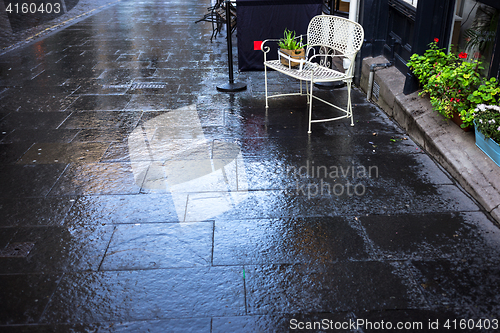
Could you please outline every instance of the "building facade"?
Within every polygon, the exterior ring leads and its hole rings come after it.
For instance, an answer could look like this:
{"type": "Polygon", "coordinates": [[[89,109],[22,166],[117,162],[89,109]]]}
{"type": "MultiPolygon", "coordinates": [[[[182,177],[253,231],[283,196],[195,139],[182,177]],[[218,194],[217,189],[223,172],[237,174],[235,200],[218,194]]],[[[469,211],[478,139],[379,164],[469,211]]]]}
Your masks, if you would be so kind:
{"type": "Polygon", "coordinates": [[[430,43],[437,38],[439,47],[446,48],[453,52],[466,52],[469,58],[479,58],[485,67],[482,76],[500,78],[500,62],[499,23],[500,1],[496,0],[360,0],[358,17],[365,30],[365,41],[360,55],[360,59],[382,55],[394,62],[394,64],[406,77],[404,92],[409,94],[418,88],[418,83],[406,66],[407,61],[413,53],[423,54],[430,43]]]}

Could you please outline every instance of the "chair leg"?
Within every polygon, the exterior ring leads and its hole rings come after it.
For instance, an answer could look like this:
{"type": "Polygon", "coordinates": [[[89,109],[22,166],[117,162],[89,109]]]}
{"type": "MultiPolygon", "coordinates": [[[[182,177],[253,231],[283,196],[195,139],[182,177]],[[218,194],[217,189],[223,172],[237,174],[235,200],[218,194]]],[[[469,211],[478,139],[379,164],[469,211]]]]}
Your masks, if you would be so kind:
{"type": "Polygon", "coordinates": [[[353,117],[352,107],[351,98],[351,88],[352,82],[350,79],[347,83],[348,97],[348,103],[347,107],[348,115],[350,116],[351,120],[351,126],[354,126],[353,117]]]}
{"type": "Polygon", "coordinates": [[[266,110],[268,107],[268,88],[267,71],[267,67],[268,66],[264,65],[265,73],[265,88],[266,104],[266,110]]]}
{"type": "Polygon", "coordinates": [[[307,100],[307,104],[310,104],[309,95],[309,81],[306,81],[306,92],[307,100]]]}
{"type": "Polygon", "coordinates": [[[306,97],[308,97],[309,109],[309,116],[308,129],[308,133],[312,133],[311,128],[312,112],[313,88],[314,85],[312,80],[311,78],[310,87],[310,92],[307,94],[310,95],[306,97]]]}
{"type": "Polygon", "coordinates": [[[212,34],[210,40],[212,43],[214,36],[216,39],[217,30],[216,25],[214,21],[212,21],[212,30],[213,28],[212,34]]]}

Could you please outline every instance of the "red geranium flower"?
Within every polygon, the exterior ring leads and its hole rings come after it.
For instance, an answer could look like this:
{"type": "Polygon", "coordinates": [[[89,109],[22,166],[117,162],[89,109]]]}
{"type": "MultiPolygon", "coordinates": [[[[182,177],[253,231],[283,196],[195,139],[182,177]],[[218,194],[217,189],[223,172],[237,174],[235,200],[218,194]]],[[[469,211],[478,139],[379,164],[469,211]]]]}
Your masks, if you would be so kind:
{"type": "Polygon", "coordinates": [[[439,42],[439,39],[438,38],[434,38],[434,42],[437,43],[439,42]]]}
{"type": "Polygon", "coordinates": [[[458,54],[459,58],[463,59],[467,58],[468,55],[466,54],[468,53],[462,52],[458,54]]]}

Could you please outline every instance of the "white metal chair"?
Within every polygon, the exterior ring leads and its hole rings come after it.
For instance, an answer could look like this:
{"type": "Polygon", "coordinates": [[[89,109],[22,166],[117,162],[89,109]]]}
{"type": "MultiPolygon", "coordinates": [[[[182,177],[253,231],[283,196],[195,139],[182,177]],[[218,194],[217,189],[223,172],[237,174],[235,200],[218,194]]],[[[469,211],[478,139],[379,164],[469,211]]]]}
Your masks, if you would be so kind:
{"type": "Polygon", "coordinates": [[[356,54],[360,50],[364,37],[364,32],[362,26],[355,22],[340,17],[328,15],[319,15],[312,18],[308,26],[307,35],[295,37],[299,39],[305,37],[307,42],[306,53],[306,58],[302,60],[293,59],[294,63],[300,62],[296,69],[289,64],[292,59],[278,51],[279,60],[267,60],[267,55],[271,48],[265,43],[280,41],[276,39],[265,40],[260,47],[264,54],[265,83],[266,97],[266,108],[268,108],[268,99],[281,96],[306,95],[309,106],[309,116],[308,133],[311,133],[311,123],[332,121],[347,118],[351,118],[351,126],[354,126],[351,101],[351,87],[354,74],[354,66],[356,54]],[[347,105],[345,109],[331,103],[313,95],[313,87],[316,82],[334,82],[343,80],[347,86],[348,96],[347,105]],[[279,94],[268,96],[267,72],[269,68],[300,80],[300,93],[279,94]],[[312,119],[312,103],[314,98],[343,112],[342,116],[324,119],[312,119]],[[306,81],[306,94],[303,94],[302,81],[306,81]],[[281,58],[287,59],[289,66],[285,65],[281,62],[281,58]],[[332,64],[336,64],[344,69],[344,71],[336,69],[332,64]]]}

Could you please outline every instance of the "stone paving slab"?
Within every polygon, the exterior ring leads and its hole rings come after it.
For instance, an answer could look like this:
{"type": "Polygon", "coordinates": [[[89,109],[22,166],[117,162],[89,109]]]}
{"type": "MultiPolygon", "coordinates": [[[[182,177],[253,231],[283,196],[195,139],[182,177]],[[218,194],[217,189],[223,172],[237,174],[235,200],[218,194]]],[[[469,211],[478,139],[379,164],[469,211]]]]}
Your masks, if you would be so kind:
{"type": "Polygon", "coordinates": [[[62,278],[58,289],[53,295],[47,313],[39,320],[43,323],[96,322],[155,319],[160,318],[190,318],[195,314],[199,317],[234,315],[241,315],[245,313],[245,298],[243,284],[242,269],[238,267],[204,267],[206,268],[141,270],[106,272],[92,272],[81,274],[68,274],[62,278]],[[79,298],[79,302],[74,301],[79,298]]]}
{"type": "Polygon", "coordinates": [[[409,308],[421,306],[426,302],[410,281],[403,281],[397,276],[398,264],[365,261],[361,262],[341,262],[334,265],[325,264],[317,266],[311,266],[307,264],[289,265],[278,265],[246,266],[247,277],[246,284],[247,291],[248,313],[253,314],[312,312],[326,313],[345,312],[356,310],[367,310],[409,308]],[[322,297],[315,297],[320,289],[322,297]],[[268,290],[270,285],[274,285],[273,291],[268,290]],[[305,285],[300,281],[309,281],[305,285]],[[367,290],[366,285],[370,286],[367,290]],[[275,279],[280,276],[279,280],[275,279]]]}
{"type": "Polygon", "coordinates": [[[312,218],[292,218],[216,221],[214,234],[214,243],[213,264],[218,265],[250,265],[270,263],[277,264],[292,264],[318,262],[323,263],[350,260],[358,260],[367,259],[369,255],[365,252],[363,236],[351,225],[349,219],[338,217],[316,217],[312,218]],[[316,245],[313,250],[309,245],[311,238],[316,238],[316,245]],[[233,239],[240,239],[241,241],[235,244],[233,239]]]}

